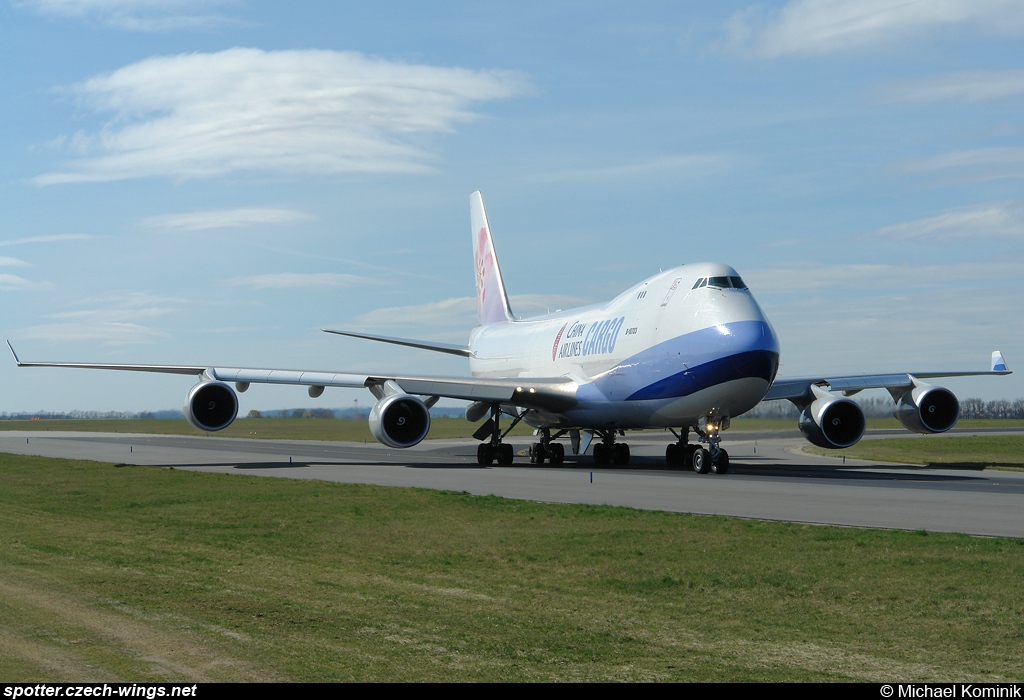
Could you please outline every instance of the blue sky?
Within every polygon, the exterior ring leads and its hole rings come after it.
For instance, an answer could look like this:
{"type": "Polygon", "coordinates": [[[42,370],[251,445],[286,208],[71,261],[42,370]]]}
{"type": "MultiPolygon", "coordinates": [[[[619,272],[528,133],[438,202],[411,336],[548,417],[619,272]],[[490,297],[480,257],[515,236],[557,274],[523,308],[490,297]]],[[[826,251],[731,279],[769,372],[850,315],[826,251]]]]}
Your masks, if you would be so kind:
{"type": "MultiPolygon", "coordinates": [[[[1003,349],[1011,368],[1024,369],[1021,301],[1024,290],[1024,3],[999,0],[798,0],[770,3],[255,2],[243,0],[0,0],[0,279],[1,329],[26,359],[166,363],[464,374],[460,359],[320,334],[324,326],[463,343],[475,319],[467,195],[482,190],[514,309],[520,316],[606,299],[662,268],[703,260],[727,261],[741,272],[782,338],[782,375],[987,367],[990,350],[1003,349]]],[[[157,410],[181,405],[189,378],[17,368],[0,362],[0,410],[157,410]]],[[[335,390],[313,401],[301,389],[255,387],[242,397],[242,409],[370,404],[370,394],[335,390]]],[[[1024,373],[1006,379],[950,380],[959,396],[1024,397],[1024,373]]]]}

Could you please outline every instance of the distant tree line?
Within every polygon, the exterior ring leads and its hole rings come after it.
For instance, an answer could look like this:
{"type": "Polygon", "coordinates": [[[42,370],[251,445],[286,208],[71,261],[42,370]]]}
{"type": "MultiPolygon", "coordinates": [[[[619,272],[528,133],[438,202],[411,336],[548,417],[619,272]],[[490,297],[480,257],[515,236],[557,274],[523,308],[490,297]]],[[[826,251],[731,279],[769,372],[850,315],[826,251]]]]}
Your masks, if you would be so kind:
{"type": "MultiPolygon", "coordinates": [[[[105,412],[76,410],[65,412],[0,412],[0,420],[51,420],[72,419],[105,420],[156,419],[183,419],[183,412],[174,410],[147,412],[134,412],[112,411],[105,412]]],[[[1024,398],[1013,401],[1003,400],[985,401],[979,398],[968,398],[960,401],[961,419],[1024,419],[1024,398]]],[[[265,411],[249,410],[247,418],[366,419],[370,409],[358,409],[298,408],[265,411]]],[[[741,418],[760,418],[797,419],[800,413],[790,401],[777,400],[761,403],[741,418]]],[[[867,417],[891,417],[895,404],[889,397],[853,398],[861,407],[867,417]]],[[[430,412],[436,417],[462,417],[465,409],[454,407],[434,407],[430,412]]]]}
{"type": "MultiPolygon", "coordinates": [[[[1024,399],[1018,399],[1014,401],[1002,400],[985,401],[979,398],[968,398],[960,401],[960,417],[966,419],[1024,419],[1024,399]]],[[[782,400],[763,402],[742,416],[746,418],[791,418],[795,420],[799,417],[799,412],[790,401],[782,400]]],[[[877,397],[853,398],[861,407],[866,417],[891,417],[895,404],[889,396],[877,397]]]]}

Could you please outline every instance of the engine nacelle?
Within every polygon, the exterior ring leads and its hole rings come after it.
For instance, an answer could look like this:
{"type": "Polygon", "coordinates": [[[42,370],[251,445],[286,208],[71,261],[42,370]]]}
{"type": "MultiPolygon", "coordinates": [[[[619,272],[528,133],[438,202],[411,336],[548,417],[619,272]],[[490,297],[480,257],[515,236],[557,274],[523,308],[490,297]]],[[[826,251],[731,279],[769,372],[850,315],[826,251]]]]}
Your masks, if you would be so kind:
{"type": "Polygon", "coordinates": [[[894,409],[894,416],[906,429],[919,433],[939,433],[949,431],[959,419],[959,401],[953,393],[944,388],[920,384],[901,398],[894,409]]]}
{"type": "Polygon", "coordinates": [[[415,396],[397,393],[384,397],[375,404],[369,416],[369,427],[372,434],[382,444],[397,448],[407,448],[416,445],[426,437],[430,427],[430,413],[424,402],[415,396]]]}
{"type": "Polygon", "coordinates": [[[221,430],[229,426],[237,416],[238,404],[237,396],[232,388],[225,383],[214,381],[207,381],[196,385],[188,393],[183,409],[187,421],[194,427],[203,431],[213,432],[221,430]]]}
{"type": "Polygon", "coordinates": [[[809,442],[817,446],[829,449],[841,449],[855,445],[861,438],[867,424],[862,410],[857,403],[848,398],[837,396],[822,391],[816,393],[819,397],[804,410],[799,419],[799,428],[809,442]]]}

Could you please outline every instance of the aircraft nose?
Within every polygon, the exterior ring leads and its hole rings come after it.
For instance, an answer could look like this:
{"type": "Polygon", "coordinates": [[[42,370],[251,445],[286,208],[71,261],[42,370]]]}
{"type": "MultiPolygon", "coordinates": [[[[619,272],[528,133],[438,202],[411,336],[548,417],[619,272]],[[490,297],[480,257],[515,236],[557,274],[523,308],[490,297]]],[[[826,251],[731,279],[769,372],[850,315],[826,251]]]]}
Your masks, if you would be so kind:
{"type": "Polygon", "coordinates": [[[770,384],[775,378],[779,363],[779,346],[777,338],[770,324],[765,319],[735,324],[732,328],[732,339],[730,355],[734,369],[739,377],[762,378],[770,384]]]}

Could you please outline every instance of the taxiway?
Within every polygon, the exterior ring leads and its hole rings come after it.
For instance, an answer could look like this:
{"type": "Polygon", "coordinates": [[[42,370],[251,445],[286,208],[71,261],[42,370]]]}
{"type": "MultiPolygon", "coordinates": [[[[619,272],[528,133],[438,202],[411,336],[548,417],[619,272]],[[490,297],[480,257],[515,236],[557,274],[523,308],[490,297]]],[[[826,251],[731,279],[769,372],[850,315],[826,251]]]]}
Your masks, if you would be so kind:
{"type": "MultiPolygon", "coordinates": [[[[986,536],[1024,537],[1024,473],[1002,471],[924,468],[820,457],[801,452],[804,441],[793,434],[742,433],[725,443],[733,460],[729,475],[718,476],[666,469],[664,461],[665,437],[630,438],[634,464],[627,468],[595,467],[588,456],[559,467],[530,465],[521,455],[512,466],[481,467],[475,463],[475,440],[428,440],[409,450],[395,450],[376,444],[239,439],[198,436],[164,436],[106,433],[25,432],[0,432],[1,452],[229,473],[449,490],[547,502],[605,504],[647,509],[805,523],[963,533],[986,536]]],[[[525,440],[516,446],[520,455],[525,454],[525,440]]]]}

